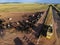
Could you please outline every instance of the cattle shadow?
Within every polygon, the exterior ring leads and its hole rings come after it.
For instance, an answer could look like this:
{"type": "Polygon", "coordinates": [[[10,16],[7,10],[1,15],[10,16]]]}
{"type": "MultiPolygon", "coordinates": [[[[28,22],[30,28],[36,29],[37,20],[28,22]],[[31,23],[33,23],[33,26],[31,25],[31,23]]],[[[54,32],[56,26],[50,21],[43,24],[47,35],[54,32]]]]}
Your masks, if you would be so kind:
{"type": "Polygon", "coordinates": [[[44,24],[38,24],[38,26],[35,26],[35,24],[32,28],[36,33],[33,34],[37,37],[39,37],[41,35],[46,36],[47,35],[47,31],[49,26],[44,24]]]}
{"type": "Polygon", "coordinates": [[[23,45],[22,39],[21,41],[17,36],[14,40],[15,44],[16,45],[23,45]]]}
{"type": "Polygon", "coordinates": [[[35,32],[34,34],[37,38],[39,36],[42,31],[43,25],[44,24],[38,24],[38,26],[35,26],[35,24],[32,28],[35,32]]]}
{"type": "Polygon", "coordinates": [[[36,45],[34,43],[30,42],[29,41],[28,45],[36,45]]]}
{"type": "Polygon", "coordinates": [[[36,32],[39,32],[41,29],[43,25],[44,24],[38,24],[38,26],[33,25],[32,29],[36,32]]]}

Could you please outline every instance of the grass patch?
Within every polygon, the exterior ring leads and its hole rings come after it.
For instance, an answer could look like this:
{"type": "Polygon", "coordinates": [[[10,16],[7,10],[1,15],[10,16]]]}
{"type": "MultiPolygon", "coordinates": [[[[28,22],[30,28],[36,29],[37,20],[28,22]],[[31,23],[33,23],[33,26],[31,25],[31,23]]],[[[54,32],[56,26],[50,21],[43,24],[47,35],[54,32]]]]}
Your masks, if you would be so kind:
{"type": "Polygon", "coordinates": [[[47,9],[48,5],[44,5],[43,3],[43,5],[39,4],[0,4],[0,12],[29,12],[27,11],[31,12],[35,12],[39,11],[43,9],[47,9]]]}

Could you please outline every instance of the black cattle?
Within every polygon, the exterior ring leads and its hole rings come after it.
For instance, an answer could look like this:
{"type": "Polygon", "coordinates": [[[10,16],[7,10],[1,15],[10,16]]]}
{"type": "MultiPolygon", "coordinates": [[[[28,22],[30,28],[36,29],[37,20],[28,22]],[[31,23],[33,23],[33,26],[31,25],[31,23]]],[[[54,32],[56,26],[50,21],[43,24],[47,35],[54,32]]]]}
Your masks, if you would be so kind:
{"type": "Polygon", "coordinates": [[[4,25],[2,24],[0,24],[0,36],[3,37],[4,33],[3,34],[4,29],[4,25]]]}
{"type": "Polygon", "coordinates": [[[38,12],[34,13],[34,14],[29,16],[28,19],[29,22],[35,24],[40,18],[42,13],[43,15],[43,12],[42,12],[38,12]]]}
{"type": "Polygon", "coordinates": [[[12,24],[13,23],[7,23],[6,25],[6,29],[7,28],[9,29],[13,27],[12,24]]]}
{"type": "Polygon", "coordinates": [[[0,23],[1,25],[4,21],[5,20],[0,19],[0,23]]]}
{"type": "Polygon", "coordinates": [[[28,30],[30,26],[24,19],[23,21],[19,21],[20,25],[15,28],[19,31],[28,30]]]}
{"type": "Polygon", "coordinates": [[[2,24],[2,20],[0,18],[0,24],[2,24]]]}
{"type": "Polygon", "coordinates": [[[3,23],[4,21],[0,19],[0,30],[3,29],[4,29],[4,24],[3,23]]]}
{"type": "Polygon", "coordinates": [[[20,21],[18,21],[20,25],[16,27],[16,29],[21,30],[26,30],[30,28],[28,27],[33,27],[34,24],[40,19],[41,15],[41,13],[39,12],[37,12],[33,15],[28,16],[28,19],[20,21]]]}

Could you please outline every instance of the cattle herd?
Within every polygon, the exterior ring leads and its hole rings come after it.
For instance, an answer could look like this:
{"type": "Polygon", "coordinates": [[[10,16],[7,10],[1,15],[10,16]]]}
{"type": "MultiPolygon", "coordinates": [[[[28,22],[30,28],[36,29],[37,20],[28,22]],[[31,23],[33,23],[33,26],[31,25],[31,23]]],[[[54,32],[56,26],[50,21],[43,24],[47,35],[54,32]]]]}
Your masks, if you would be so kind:
{"type": "MultiPolygon", "coordinates": [[[[30,31],[28,29],[33,27],[35,23],[36,25],[37,22],[41,17],[44,12],[37,12],[32,15],[29,15],[26,20],[19,21],[15,22],[10,22],[6,24],[2,23],[6,21],[1,19],[0,20],[0,33],[4,31],[4,29],[9,29],[14,28],[18,31],[30,31]],[[12,25],[14,24],[18,25],[16,26],[12,25]]],[[[49,29],[47,28],[51,26],[44,25],[43,29],[44,28],[41,32],[42,34],[42,35],[46,36],[47,30],[43,30],[45,29],[49,29]],[[44,34],[44,32],[45,32],[45,33],[44,34]]],[[[10,20],[12,20],[12,18],[7,19],[10,20]]],[[[50,32],[52,32],[51,30],[50,32]]],[[[39,38],[39,35],[38,36],[39,38]]]]}

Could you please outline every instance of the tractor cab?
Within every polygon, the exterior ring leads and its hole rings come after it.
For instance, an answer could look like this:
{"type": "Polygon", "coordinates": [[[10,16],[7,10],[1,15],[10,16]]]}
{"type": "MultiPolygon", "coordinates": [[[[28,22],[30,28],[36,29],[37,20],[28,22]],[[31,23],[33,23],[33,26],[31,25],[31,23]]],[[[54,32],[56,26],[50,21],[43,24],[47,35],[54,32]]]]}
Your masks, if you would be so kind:
{"type": "Polygon", "coordinates": [[[50,39],[53,34],[53,30],[51,25],[48,27],[47,34],[46,38],[50,39]]]}

